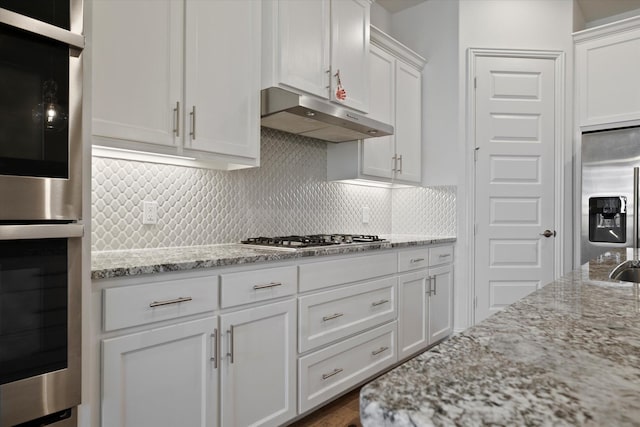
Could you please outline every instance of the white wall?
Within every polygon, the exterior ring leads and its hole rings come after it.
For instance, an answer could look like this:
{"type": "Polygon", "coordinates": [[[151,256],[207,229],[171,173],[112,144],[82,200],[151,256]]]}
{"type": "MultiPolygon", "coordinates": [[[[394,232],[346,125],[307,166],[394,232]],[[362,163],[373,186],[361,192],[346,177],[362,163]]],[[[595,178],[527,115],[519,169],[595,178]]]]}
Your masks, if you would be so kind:
{"type": "MultiPolygon", "coordinates": [[[[467,120],[465,104],[467,93],[467,53],[469,48],[486,48],[548,50],[561,51],[565,53],[565,80],[563,146],[563,176],[558,178],[563,180],[565,192],[563,231],[563,272],[572,268],[572,183],[573,165],[572,114],[573,84],[573,0],[459,0],[459,62],[461,66],[458,71],[459,81],[459,113],[460,119],[459,134],[460,152],[467,152],[472,149],[470,142],[466,140],[465,131],[467,120]]],[[[465,176],[464,182],[459,180],[458,193],[458,227],[459,233],[458,244],[471,252],[468,240],[470,226],[465,227],[472,215],[470,203],[465,206],[464,200],[469,201],[473,195],[468,193],[466,184],[470,179],[464,162],[458,162],[459,177],[465,176]]],[[[458,260],[468,262],[468,257],[464,260],[460,250],[458,260]]],[[[470,278],[466,277],[463,283],[470,283],[470,278]]],[[[455,283],[464,278],[458,276],[455,283]]]]}
{"type": "Polygon", "coordinates": [[[400,41],[427,59],[427,64],[423,72],[423,152],[423,184],[431,186],[438,185],[456,185],[458,180],[454,166],[459,158],[457,141],[458,115],[458,77],[454,70],[458,70],[458,3],[454,1],[435,1],[431,0],[393,15],[391,20],[392,24],[392,35],[400,41]]]}
{"type": "Polygon", "coordinates": [[[370,23],[384,32],[391,35],[391,14],[384,8],[377,3],[373,3],[370,10],[370,23]]]}
{"type": "Polygon", "coordinates": [[[440,184],[439,180],[447,180],[447,184],[457,183],[457,220],[455,320],[455,329],[462,329],[471,324],[470,311],[472,295],[470,265],[472,227],[468,224],[471,218],[473,194],[468,192],[469,168],[465,161],[472,148],[466,137],[467,69],[467,53],[469,48],[550,50],[565,52],[565,117],[563,133],[564,174],[562,178],[565,189],[563,252],[564,270],[570,269],[572,264],[572,151],[573,47],[572,32],[575,18],[573,0],[427,0],[425,3],[392,15],[392,35],[427,58],[423,99],[425,110],[425,182],[430,185],[440,184]]]}

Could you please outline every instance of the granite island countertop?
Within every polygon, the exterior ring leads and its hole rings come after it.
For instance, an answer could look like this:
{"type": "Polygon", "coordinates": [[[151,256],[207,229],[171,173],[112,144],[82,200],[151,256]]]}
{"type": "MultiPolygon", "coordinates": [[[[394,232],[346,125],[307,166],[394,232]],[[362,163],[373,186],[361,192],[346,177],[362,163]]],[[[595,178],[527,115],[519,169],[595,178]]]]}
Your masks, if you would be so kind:
{"type": "Polygon", "coordinates": [[[387,249],[436,244],[453,243],[457,239],[452,236],[396,235],[381,235],[387,242],[362,243],[290,250],[272,249],[240,244],[223,244],[198,246],[92,252],[91,269],[91,279],[100,279],[175,271],[182,271],[203,268],[208,268],[311,257],[346,254],[387,249]]]}
{"type": "Polygon", "coordinates": [[[623,250],[610,252],[553,282],[478,324],[406,362],[363,387],[360,394],[360,412],[363,426],[480,426],[484,425],[625,426],[640,426],[640,294],[638,284],[613,281],[607,278],[608,272],[631,255],[623,250]]]}

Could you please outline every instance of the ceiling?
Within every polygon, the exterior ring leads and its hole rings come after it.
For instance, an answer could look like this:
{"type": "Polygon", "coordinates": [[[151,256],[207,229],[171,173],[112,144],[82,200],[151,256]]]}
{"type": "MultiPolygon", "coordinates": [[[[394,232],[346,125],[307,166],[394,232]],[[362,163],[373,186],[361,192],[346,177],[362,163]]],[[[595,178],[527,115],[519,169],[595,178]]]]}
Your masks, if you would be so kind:
{"type": "MultiPolygon", "coordinates": [[[[640,0],[576,0],[583,14],[585,21],[588,22],[631,11],[632,10],[640,9],[640,0]]],[[[377,0],[378,3],[391,13],[395,13],[419,4],[428,0],[377,0]]],[[[434,1],[450,1],[448,0],[431,0],[434,1]]]]}

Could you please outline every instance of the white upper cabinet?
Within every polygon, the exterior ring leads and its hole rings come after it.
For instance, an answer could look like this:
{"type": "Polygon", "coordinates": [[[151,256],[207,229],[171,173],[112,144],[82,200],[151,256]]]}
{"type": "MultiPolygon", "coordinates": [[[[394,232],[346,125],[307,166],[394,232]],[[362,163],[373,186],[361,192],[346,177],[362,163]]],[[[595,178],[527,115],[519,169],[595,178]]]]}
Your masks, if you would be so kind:
{"type": "MultiPolygon", "coordinates": [[[[380,48],[373,45],[370,48],[370,92],[371,107],[369,116],[384,123],[393,124],[395,120],[395,93],[394,89],[395,73],[395,58],[380,48]]],[[[393,175],[394,135],[372,138],[362,142],[362,174],[391,179],[393,175]]]]}
{"type": "Polygon", "coordinates": [[[332,0],[331,5],[331,88],[330,92],[331,100],[363,112],[369,112],[369,62],[370,0],[332,0]],[[340,89],[339,84],[345,92],[345,99],[340,99],[338,95],[340,89]]]}
{"type": "Polygon", "coordinates": [[[119,1],[96,0],[93,4],[91,35],[92,45],[92,130],[94,145],[195,158],[198,163],[193,165],[227,169],[259,165],[259,109],[261,29],[261,2],[225,0],[210,1],[194,0],[148,1],[139,0],[119,1]]]}
{"type": "Polygon", "coordinates": [[[395,143],[395,152],[397,164],[396,169],[396,180],[414,183],[421,183],[421,165],[422,141],[421,134],[422,117],[421,100],[422,95],[421,84],[421,71],[397,59],[395,77],[395,133],[394,137],[395,143]]]}
{"type": "Polygon", "coordinates": [[[370,118],[394,125],[394,135],[338,144],[328,144],[328,154],[327,175],[329,180],[347,180],[372,181],[396,184],[420,185],[422,166],[422,79],[421,72],[426,62],[425,59],[374,27],[371,27],[371,41],[369,61],[369,90],[371,103],[370,118]]]}
{"type": "Polygon", "coordinates": [[[263,2],[263,68],[262,87],[280,86],[321,97],[362,112],[367,112],[369,107],[368,75],[370,0],[271,0],[263,2]],[[336,95],[338,89],[338,75],[346,96],[340,100],[336,95]]]}
{"type": "Polygon", "coordinates": [[[92,131],[94,135],[137,142],[175,147],[177,140],[174,130],[177,124],[173,110],[182,98],[182,68],[183,12],[180,2],[165,2],[131,1],[125,2],[101,0],[93,2],[92,41],[92,67],[93,84],[91,88],[93,103],[92,131]]]}
{"type": "Polygon", "coordinates": [[[640,120],[640,39],[640,17],[634,17],[615,23],[582,31],[574,34],[575,46],[575,70],[577,81],[576,103],[579,114],[579,125],[583,127],[609,125],[624,126],[626,122],[640,120]]]}

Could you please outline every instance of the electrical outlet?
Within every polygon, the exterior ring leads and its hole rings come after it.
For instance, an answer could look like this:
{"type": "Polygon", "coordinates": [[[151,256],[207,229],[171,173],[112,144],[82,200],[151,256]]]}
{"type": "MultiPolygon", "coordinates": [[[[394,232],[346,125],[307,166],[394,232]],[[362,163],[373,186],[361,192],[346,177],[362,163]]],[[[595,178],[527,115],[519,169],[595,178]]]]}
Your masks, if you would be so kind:
{"type": "Polygon", "coordinates": [[[370,208],[365,206],[366,207],[362,207],[362,223],[364,224],[368,224],[370,220],[370,208]]]}
{"type": "Polygon", "coordinates": [[[158,219],[157,216],[157,210],[158,206],[157,202],[153,201],[143,201],[143,215],[142,224],[157,224],[158,219]]]}

